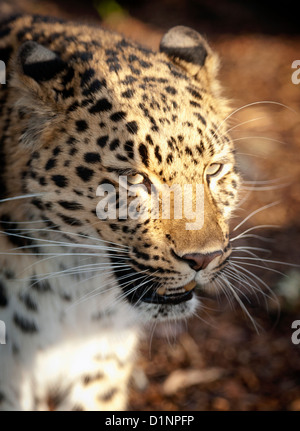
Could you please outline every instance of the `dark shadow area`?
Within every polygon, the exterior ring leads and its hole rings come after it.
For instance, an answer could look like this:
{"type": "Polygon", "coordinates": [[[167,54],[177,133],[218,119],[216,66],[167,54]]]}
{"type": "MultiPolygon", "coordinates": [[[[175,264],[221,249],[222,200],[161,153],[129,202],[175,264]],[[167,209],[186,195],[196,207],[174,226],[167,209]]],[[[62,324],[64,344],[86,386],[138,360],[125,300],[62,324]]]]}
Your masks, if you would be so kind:
{"type": "Polygon", "coordinates": [[[99,9],[105,14],[120,10],[134,18],[161,29],[163,31],[173,26],[181,24],[189,25],[209,36],[226,34],[239,35],[249,33],[275,35],[299,35],[300,31],[298,16],[297,4],[292,0],[288,0],[284,2],[252,0],[155,0],[148,1],[122,0],[88,0],[84,1],[78,0],[57,0],[36,2],[31,0],[14,0],[10,1],[2,0],[0,4],[6,4],[6,9],[27,10],[32,4],[32,11],[37,13],[54,14],[60,9],[62,15],[73,16],[77,19],[90,20],[99,20],[99,9]]]}
{"type": "Polygon", "coordinates": [[[274,35],[283,34],[295,35],[299,34],[299,23],[296,4],[293,0],[288,0],[284,2],[253,0],[213,0],[188,0],[184,1],[180,0],[154,0],[150,1],[120,0],[119,3],[133,16],[146,22],[159,27],[165,29],[178,24],[187,23],[207,34],[220,34],[227,33],[231,34],[256,33],[270,34],[274,35]]]}

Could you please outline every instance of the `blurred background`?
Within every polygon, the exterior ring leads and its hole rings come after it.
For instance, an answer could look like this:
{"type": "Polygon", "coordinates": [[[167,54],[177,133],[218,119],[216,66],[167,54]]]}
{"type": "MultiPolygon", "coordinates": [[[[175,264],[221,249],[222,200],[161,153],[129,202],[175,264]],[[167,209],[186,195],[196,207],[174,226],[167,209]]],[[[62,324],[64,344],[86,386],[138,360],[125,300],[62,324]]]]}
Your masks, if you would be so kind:
{"type": "Polygon", "coordinates": [[[300,345],[292,343],[292,322],[300,319],[300,133],[300,82],[292,83],[292,63],[300,58],[300,30],[296,3],[291,0],[283,2],[252,0],[153,0],[149,1],[119,0],[46,0],[0,0],[0,18],[15,12],[37,13],[101,25],[124,34],[156,50],[163,33],[172,26],[181,24],[192,27],[207,37],[213,49],[219,53],[221,60],[220,78],[224,89],[224,95],[230,99],[234,113],[228,120],[231,136],[235,140],[239,164],[244,176],[241,203],[232,222],[233,239],[247,230],[245,238],[236,238],[233,243],[236,247],[255,247],[246,253],[237,248],[234,255],[236,264],[242,265],[243,282],[235,281],[236,288],[241,290],[240,305],[234,298],[204,299],[204,308],[196,317],[181,325],[149,327],[144,338],[130,393],[130,410],[169,410],[178,411],[201,410],[300,410],[300,345]],[[265,262],[265,259],[283,263],[265,262]],[[247,285],[252,279],[252,289],[247,285]]]}

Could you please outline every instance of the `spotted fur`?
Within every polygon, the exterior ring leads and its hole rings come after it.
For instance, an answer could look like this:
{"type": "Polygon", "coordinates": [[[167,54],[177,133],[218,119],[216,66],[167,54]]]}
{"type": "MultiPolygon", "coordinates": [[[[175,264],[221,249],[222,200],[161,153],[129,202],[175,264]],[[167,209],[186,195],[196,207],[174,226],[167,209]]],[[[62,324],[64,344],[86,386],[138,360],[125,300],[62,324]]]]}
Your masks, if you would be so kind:
{"type": "MultiPolygon", "coordinates": [[[[126,408],[127,390],[142,324],[153,319],[170,320],[191,316],[199,302],[194,290],[184,289],[194,280],[206,290],[213,290],[213,281],[226,264],[230,254],[228,220],[236,204],[239,178],[235,165],[234,150],[223,121],[228,111],[216,77],[219,62],[205,40],[196,32],[185,27],[176,27],[164,35],[158,52],[154,52],[116,34],[96,28],[39,16],[16,16],[0,25],[0,58],[7,64],[7,85],[2,85],[0,94],[1,218],[0,293],[0,319],[6,323],[8,343],[0,346],[0,408],[4,410],[117,410],[126,408]],[[119,175],[131,176],[142,175],[144,187],[167,185],[204,184],[204,224],[201,230],[186,230],[187,219],[162,218],[99,220],[96,209],[99,198],[95,193],[100,184],[118,185],[119,175]],[[223,172],[209,175],[208,168],[215,164],[223,172]]],[[[116,203],[120,210],[122,206],[118,189],[116,203]]]]}

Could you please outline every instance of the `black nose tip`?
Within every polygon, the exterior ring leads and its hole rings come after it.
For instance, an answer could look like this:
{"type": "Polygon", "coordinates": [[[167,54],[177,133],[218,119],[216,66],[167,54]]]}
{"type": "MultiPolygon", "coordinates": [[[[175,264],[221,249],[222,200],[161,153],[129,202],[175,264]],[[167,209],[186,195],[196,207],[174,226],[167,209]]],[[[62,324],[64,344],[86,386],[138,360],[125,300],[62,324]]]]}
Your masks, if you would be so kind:
{"type": "Polygon", "coordinates": [[[198,271],[207,267],[209,263],[217,257],[222,255],[222,251],[221,250],[206,254],[194,253],[186,254],[181,257],[181,259],[186,260],[190,267],[196,271],[198,271]]]}

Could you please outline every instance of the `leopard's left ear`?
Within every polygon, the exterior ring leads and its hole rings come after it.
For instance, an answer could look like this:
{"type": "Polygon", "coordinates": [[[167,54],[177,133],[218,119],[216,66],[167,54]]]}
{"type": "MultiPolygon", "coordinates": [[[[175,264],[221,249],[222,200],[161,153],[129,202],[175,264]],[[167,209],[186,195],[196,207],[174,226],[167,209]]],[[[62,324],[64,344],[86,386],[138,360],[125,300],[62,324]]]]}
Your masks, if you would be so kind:
{"type": "Polygon", "coordinates": [[[165,53],[175,64],[177,64],[183,68],[196,79],[200,81],[206,81],[207,84],[212,84],[217,74],[219,66],[218,56],[213,52],[204,38],[196,31],[188,27],[182,26],[177,26],[170,29],[162,38],[160,45],[160,51],[165,53]]]}
{"type": "MultiPolygon", "coordinates": [[[[53,51],[33,41],[26,41],[20,47],[14,60],[13,69],[13,74],[11,82],[11,86],[15,89],[14,93],[16,99],[15,103],[17,107],[27,113],[28,119],[26,129],[22,135],[22,144],[32,148],[42,144],[43,138],[46,132],[53,134],[54,126],[62,121],[57,106],[55,90],[52,79],[56,79],[66,68],[66,63],[53,51]]],[[[55,85],[58,87],[58,80],[55,85]]]]}
{"type": "Polygon", "coordinates": [[[39,83],[47,81],[55,77],[60,72],[66,68],[66,64],[56,53],[41,45],[33,41],[27,41],[21,45],[18,54],[17,62],[19,70],[21,73],[39,83]]]}
{"type": "Polygon", "coordinates": [[[54,52],[46,47],[43,46],[34,41],[26,41],[20,46],[15,59],[13,80],[12,85],[26,92],[40,101],[53,101],[54,95],[53,85],[50,81],[58,76],[61,72],[65,70],[67,66],[65,62],[54,52]]]}

